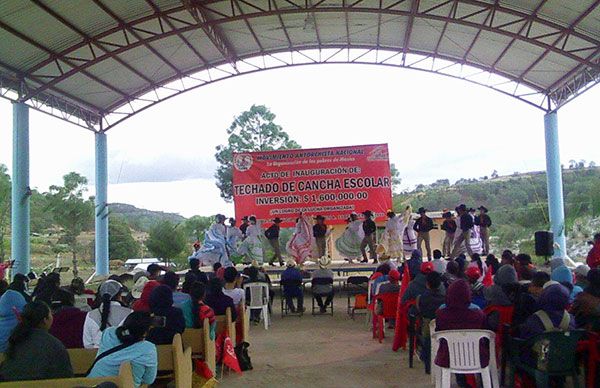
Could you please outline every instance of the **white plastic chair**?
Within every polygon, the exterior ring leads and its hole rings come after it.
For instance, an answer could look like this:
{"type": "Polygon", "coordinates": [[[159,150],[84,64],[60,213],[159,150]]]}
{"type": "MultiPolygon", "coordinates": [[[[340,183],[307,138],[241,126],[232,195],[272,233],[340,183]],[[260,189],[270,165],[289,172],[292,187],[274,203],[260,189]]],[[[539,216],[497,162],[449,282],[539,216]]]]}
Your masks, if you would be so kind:
{"type": "Polygon", "coordinates": [[[248,306],[247,306],[249,310],[261,310],[264,323],[265,329],[268,330],[269,323],[269,314],[268,310],[269,306],[269,289],[267,283],[259,282],[252,282],[244,285],[244,290],[250,289],[250,302],[248,306]]]}
{"type": "MultiPolygon", "coordinates": [[[[446,340],[448,348],[449,360],[449,368],[438,367],[441,371],[441,379],[435,378],[436,382],[436,387],[450,388],[451,384],[451,377],[452,373],[459,374],[481,374],[484,388],[499,388],[498,374],[496,365],[495,348],[495,333],[487,330],[464,329],[466,330],[454,330],[438,331],[432,334],[432,357],[434,348],[439,349],[439,344],[442,339],[446,340]],[[481,366],[480,357],[480,340],[485,338],[488,340],[489,348],[489,364],[486,368],[481,366]]],[[[435,359],[431,359],[433,364],[435,359]]]]}
{"type": "MultiPolygon", "coordinates": [[[[437,341],[433,341],[431,338],[430,352],[431,352],[430,356],[431,374],[431,382],[438,385],[438,381],[441,379],[440,368],[436,365],[434,361],[438,351],[438,345],[437,341]]],[[[429,325],[430,333],[430,337],[432,337],[436,330],[436,319],[431,320],[429,325]]]]}
{"type": "MultiPolygon", "coordinates": [[[[373,280],[369,280],[367,284],[368,284],[367,291],[367,306],[370,306],[371,302],[371,293],[373,280]]],[[[366,319],[365,324],[368,329],[372,323],[372,311],[369,309],[367,309],[366,319]]]]}

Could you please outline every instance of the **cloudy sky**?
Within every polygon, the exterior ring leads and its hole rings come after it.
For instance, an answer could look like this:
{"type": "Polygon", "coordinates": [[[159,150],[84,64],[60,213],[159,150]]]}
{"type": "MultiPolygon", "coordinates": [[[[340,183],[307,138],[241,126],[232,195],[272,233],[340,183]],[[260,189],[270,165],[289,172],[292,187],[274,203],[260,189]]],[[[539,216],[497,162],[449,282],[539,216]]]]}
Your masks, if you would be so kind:
{"type": "MultiPolygon", "coordinates": [[[[226,142],[226,130],[235,115],[249,108],[253,104],[265,104],[277,115],[276,122],[305,148],[377,143],[389,143],[391,161],[400,169],[403,189],[445,178],[452,180],[490,175],[494,168],[502,174],[545,169],[543,123],[543,112],[517,100],[488,89],[462,81],[411,70],[361,65],[318,65],[267,71],[218,82],[166,101],[127,120],[108,132],[109,162],[109,201],[129,203],[142,208],[180,213],[185,216],[233,212],[233,206],[221,200],[213,178],[216,165],[214,158],[215,146],[226,142]]],[[[74,170],[88,177],[93,195],[94,139],[91,132],[32,110],[30,116],[31,186],[44,191],[52,184],[60,184],[64,174],[74,170]]],[[[570,159],[600,162],[600,130],[597,117],[593,118],[600,104],[600,87],[596,87],[559,110],[561,158],[565,165],[570,159]]],[[[10,101],[0,100],[0,161],[11,167],[12,117],[10,101]]]]}

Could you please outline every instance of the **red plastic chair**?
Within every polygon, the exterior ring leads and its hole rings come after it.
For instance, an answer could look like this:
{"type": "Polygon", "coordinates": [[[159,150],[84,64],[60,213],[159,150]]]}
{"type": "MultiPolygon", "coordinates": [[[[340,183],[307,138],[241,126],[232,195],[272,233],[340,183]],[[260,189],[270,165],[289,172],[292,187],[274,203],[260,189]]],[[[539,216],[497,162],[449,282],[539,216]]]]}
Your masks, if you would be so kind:
{"type": "Polygon", "coordinates": [[[503,344],[505,339],[506,331],[512,326],[514,311],[514,306],[489,305],[483,310],[487,317],[488,316],[495,312],[499,314],[499,323],[495,332],[496,334],[495,340],[496,350],[496,358],[497,362],[500,366],[501,374],[501,385],[504,384],[504,380],[506,363],[506,358],[503,349],[503,344]]]}
{"type": "Polygon", "coordinates": [[[596,378],[596,368],[600,360],[600,333],[588,332],[586,340],[582,340],[578,342],[577,352],[587,352],[588,357],[587,360],[588,363],[587,368],[586,387],[594,387],[596,378]]]}
{"type": "Polygon", "coordinates": [[[374,305],[376,306],[379,300],[383,305],[383,310],[382,314],[378,314],[374,310],[373,321],[373,339],[378,337],[380,344],[384,337],[385,319],[396,319],[398,297],[398,293],[396,292],[394,293],[387,293],[376,295],[374,299],[374,305]]]}

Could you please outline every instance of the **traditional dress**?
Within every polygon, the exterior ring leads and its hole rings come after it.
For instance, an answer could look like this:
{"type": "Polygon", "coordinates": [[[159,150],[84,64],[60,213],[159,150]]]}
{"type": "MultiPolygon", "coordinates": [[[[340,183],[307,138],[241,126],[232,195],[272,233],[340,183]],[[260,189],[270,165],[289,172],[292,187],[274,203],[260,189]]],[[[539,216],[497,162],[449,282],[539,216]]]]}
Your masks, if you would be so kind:
{"type": "Polygon", "coordinates": [[[414,220],[410,219],[404,228],[404,232],[402,234],[403,248],[404,256],[407,257],[411,256],[413,250],[417,249],[417,233],[413,229],[415,222],[414,220]]]}
{"type": "Polygon", "coordinates": [[[197,256],[200,261],[201,265],[212,265],[217,262],[221,263],[223,267],[227,267],[233,265],[229,257],[229,249],[227,243],[227,228],[224,224],[218,223],[214,223],[205,234],[204,243],[197,256]]]}
{"type": "Polygon", "coordinates": [[[396,216],[388,219],[385,226],[385,230],[382,236],[382,240],[381,245],[383,246],[385,254],[391,258],[397,258],[402,257],[403,244],[401,237],[401,228],[403,228],[403,224],[401,219],[396,216]]]}
{"type": "Polygon", "coordinates": [[[364,237],[364,232],[362,228],[362,220],[355,220],[350,223],[342,235],[336,240],[335,245],[337,250],[343,257],[351,260],[360,258],[362,257],[361,248],[361,243],[364,237]]]}
{"type": "MultiPolygon", "coordinates": [[[[483,250],[483,246],[482,241],[480,235],[479,226],[474,225],[470,232],[470,236],[469,241],[465,241],[460,247],[455,255],[462,254],[466,254],[468,253],[465,245],[463,245],[468,243],[470,248],[473,253],[481,254],[483,250]]],[[[462,233],[460,226],[457,226],[457,228],[454,239],[453,246],[462,233]]]]}
{"type": "Polygon", "coordinates": [[[230,258],[236,263],[241,262],[242,256],[239,252],[239,246],[243,237],[243,235],[241,231],[238,227],[234,226],[227,226],[227,242],[229,249],[230,254],[230,258]]]}
{"type": "Polygon", "coordinates": [[[314,240],[310,218],[306,216],[301,216],[297,221],[294,233],[286,245],[287,252],[293,257],[297,264],[301,264],[308,258],[312,256],[312,249],[314,242],[314,240]]]}
{"type": "Polygon", "coordinates": [[[263,234],[261,228],[258,224],[250,224],[246,230],[246,239],[242,243],[238,251],[242,255],[245,257],[244,262],[246,263],[250,263],[254,260],[256,260],[258,264],[262,265],[264,261],[263,254],[263,249],[262,242],[260,236],[263,234]]]}

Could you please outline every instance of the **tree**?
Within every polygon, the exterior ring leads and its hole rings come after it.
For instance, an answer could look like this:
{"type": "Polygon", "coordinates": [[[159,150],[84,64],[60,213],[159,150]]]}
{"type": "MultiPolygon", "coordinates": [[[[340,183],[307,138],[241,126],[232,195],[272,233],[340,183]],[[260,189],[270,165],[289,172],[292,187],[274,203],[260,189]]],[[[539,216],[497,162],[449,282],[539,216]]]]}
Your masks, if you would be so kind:
{"type": "Polygon", "coordinates": [[[491,173],[491,178],[493,179],[498,178],[499,175],[498,174],[497,170],[493,170],[492,175],[491,173]]]}
{"type": "Polygon", "coordinates": [[[205,231],[210,227],[213,221],[214,217],[208,217],[196,215],[186,220],[183,226],[187,236],[195,239],[199,241],[203,241],[205,231]]]}
{"type": "Polygon", "coordinates": [[[125,259],[125,260],[133,258],[139,255],[140,245],[134,238],[130,228],[124,220],[120,218],[111,218],[109,225],[109,258],[114,259],[125,259]]]}
{"type": "Polygon", "coordinates": [[[169,221],[165,220],[159,222],[150,229],[149,236],[145,243],[146,246],[152,254],[158,258],[168,259],[172,259],[182,252],[186,244],[186,239],[180,224],[175,225],[169,221]]]}
{"type": "Polygon", "coordinates": [[[6,253],[5,250],[5,240],[6,232],[10,229],[11,183],[10,175],[8,175],[6,166],[0,163],[0,262],[4,262],[6,253]]]}
{"type": "Polygon", "coordinates": [[[390,168],[392,183],[392,189],[393,193],[396,193],[401,183],[402,179],[401,179],[399,170],[396,167],[394,163],[390,163],[390,168]]]}
{"type": "Polygon", "coordinates": [[[221,197],[230,202],[233,198],[233,152],[242,152],[265,151],[288,149],[297,149],[301,146],[293,140],[290,140],[289,135],[283,130],[281,126],[274,123],[275,115],[264,105],[253,105],[250,109],[237,116],[227,130],[229,144],[217,146],[215,156],[219,166],[215,175],[217,188],[219,188],[221,197]]]}
{"type": "Polygon", "coordinates": [[[74,278],[78,276],[77,255],[79,246],[77,240],[82,231],[93,229],[94,211],[94,205],[91,199],[84,200],[83,195],[87,189],[87,179],[74,171],[62,177],[64,181],[64,186],[50,186],[48,194],[46,193],[48,209],[52,215],[55,224],[61,227],[62,234],[57,243],[67,245],[72,254],[72,261],[74,278]]]}

